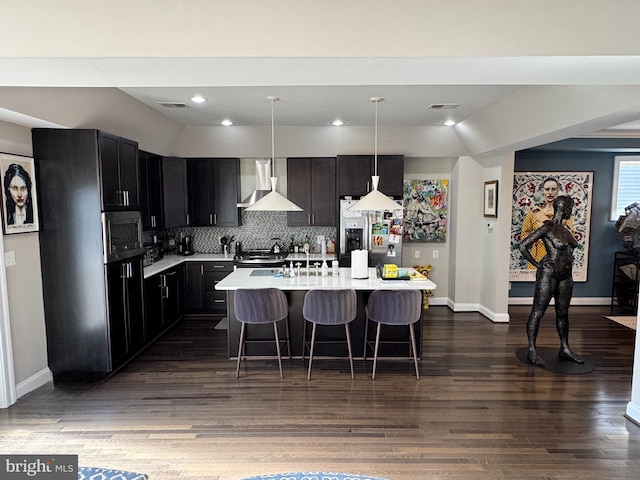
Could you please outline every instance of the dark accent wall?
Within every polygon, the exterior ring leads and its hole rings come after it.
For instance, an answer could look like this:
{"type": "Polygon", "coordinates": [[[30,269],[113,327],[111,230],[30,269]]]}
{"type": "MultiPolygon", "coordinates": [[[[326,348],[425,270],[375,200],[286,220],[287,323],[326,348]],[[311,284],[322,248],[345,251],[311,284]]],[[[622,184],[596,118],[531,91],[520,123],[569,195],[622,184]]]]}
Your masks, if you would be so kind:
{"type": "MultiPolygon", "coordinates": [[[[615,222],[609,219],[610,214],[614,161],[616,155],[638,155],[640,151],[640,139],[570,139],[522,151],[516,153],[514,172],[555,171],[594,171],[588,261],[587,282],[576,282],[574,286],[574,297],[611,297],[613,261],[614,252],[624,249],[620,238],[615,229],[615,222]]],[[[511,282],[510,297],[533,297],[535,282],[511,282]]]]}

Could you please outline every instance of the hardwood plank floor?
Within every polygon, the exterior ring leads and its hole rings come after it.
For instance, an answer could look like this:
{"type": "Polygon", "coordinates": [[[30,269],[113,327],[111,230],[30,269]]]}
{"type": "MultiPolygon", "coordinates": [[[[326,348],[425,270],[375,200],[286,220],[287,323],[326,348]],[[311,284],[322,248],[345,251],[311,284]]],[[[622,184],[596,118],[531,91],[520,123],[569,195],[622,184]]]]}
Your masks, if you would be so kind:
{"type": "MultiPolygon", "coordinates": [[[[317,360],[309,383],[301,360],[284,361],[285,378],[280,380],[276,362],[255,360],[243,363],[240,380],[235,380],[235,363],[226,359],[226,331],[214,329],[216,320],[186,319],[113,377],[95,384],[45,386],[0,413],[0,450],[4,453],[35,453],[79,454],[80,464],[147,472],[151,479],[192,479],[235,480],[255,474],[302,470],[320,470],[367,474],[398,480],[446,479],[640,479],[640,428],[623,417],[631,392],[634,331],[603,318],[609,307],[572,307],[570,341],[574,350],[594,361],[596,369],[587,375],[559,375],[525,365],[514,356],[517,349],[526,345],[525,323],[529,307],[512,307],[510,324],[494,324],[477,313],[454,313],[445,307],[431,307],[425,318],[424,355],[420,363],[421,380],[415,381],[412,362],[379,362],[376,381],[370,379],[371,362],[355,361],[356,379],[351,381],[347,361],[317,360]]],[[[542,321],[538,346],[559,346],[552,311],[542,321]]]]}

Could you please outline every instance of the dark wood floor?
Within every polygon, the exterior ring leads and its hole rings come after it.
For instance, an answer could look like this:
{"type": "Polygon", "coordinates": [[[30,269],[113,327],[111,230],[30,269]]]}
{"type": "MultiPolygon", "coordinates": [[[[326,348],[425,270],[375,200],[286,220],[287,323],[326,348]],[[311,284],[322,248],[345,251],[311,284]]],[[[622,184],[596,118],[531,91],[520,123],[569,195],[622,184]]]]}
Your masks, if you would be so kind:
{"type": "MultiPolygon", "coordinates": [[[[187,319],[112,378],[93,385],[46,386],[19,400],[17,404],[0,412],[0,452],[5,453],[42,453],[79,454],[80,464],[143,471],[153,479],[169,478],[235,480],[255,474],[300,470],[324,470],[375,475],[395,480],[446,479],[640,479],[640,428],[623,417],[630,398],[634,331],[603,318],[609,308],[573,306],[571,310],[571,341],[573,349],[595,362],[596,370],[587,375],[559,375],[525,365],[516,358],[515,351],[525,345],[526,307],[512,307],[510,324],[494,324],[477,313],[454,314],[445,307],[432,307],[426,316],[421,378],[416,382],[410,362],[380,363],[376,380],[370,380],[370,363],[356,362],[356,380],[351,380],[345,361],[317,361],[309,383],[301,360],[285,361],[285,379],[279,379],[276,362],[255,360],[244,364],[239,381],[234,379],[235,363],[226,359],[225,331],[214,330],[215,321],[187,319]]],[[[552,313],[543,319],[538,346],[558,346],[552,313]]]]}

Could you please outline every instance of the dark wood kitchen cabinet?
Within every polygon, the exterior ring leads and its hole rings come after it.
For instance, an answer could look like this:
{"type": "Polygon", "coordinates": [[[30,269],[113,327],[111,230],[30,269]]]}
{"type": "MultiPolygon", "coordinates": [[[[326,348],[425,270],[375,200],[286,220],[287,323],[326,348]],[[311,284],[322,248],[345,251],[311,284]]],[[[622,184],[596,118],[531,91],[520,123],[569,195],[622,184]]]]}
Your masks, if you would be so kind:
{"type": "MultiPolygon", "coordinates": [[[[337,159],[337,174],[338,196],[350,195],[356,197],[366,195],[372,189],[371,179],[375,171],[375,159],[373,155],[339,155],[337,159]]],[[[386,195],[401,198],[403,193],[404,173],[404,155],[379,155],[377,173],[380,178],[378,189],[386,195]]]]}
{"type": "Polygon", "coordinates": [[[237,205],[239,198],[239,158],[188,158],[187,163],[187,173],[189,222],[191,226],[208,226],[231,227],[240,225],[240,214],[237,205]]]}
{"type": "Polygon", "coordinates": [[[300,212],[288,212],[288,226],[336,226],[336,159],[332,157],[322,158],[287,158],[287,198],[304,210],[300,212]]]}
{"type": "Polygon", "coordinates": [[[110,374],[144,348],[142,256],[105,264],[103,253],[103,230],[101,214],[103,209],[103,174],[104,134],[96,130],[60,129],[36,129],[32,130],[33,151],[38,177],[39,214],[40,222],[39,239],[48,363],[55,382],[79,379],[98,379],[110,374]]]}
{"type": "Polygon", "coordinates": [[[164,157],[162,161],[163,193],[164,227],[167,228],[184,227],[189,225],[187,188],[187,174],[186,161],[184,158],[170,157],[164,157]]]}
{"type": "Polygon", "coordinates": [[[109,372],[118,368],[140,351],[146,339],[144,321],[143,298],[143,255],[122,261],[105,264],[105,272],[107,284],[107,303],[109,314],[109,327],[107,331],[110,354],[109,372]]]}
{"type": "Polygon", "coordinates": [[[187,313],[198,314],[225,314],[227,309],[226,298],[226,292],[215,290],[215,285],[233,271],[233,263],[229,261],[194,262],[188,261],[186,264],[186,309],[187,313]]]}
{"type": "Polygon", "coordinates": [[[101,167],[102,189],[102,205],[104,211],[131,210],[140,210],[139,187],[139,173],[138,146],[137,142],[96,130],[98,137],[98,154],[101,167]]]}
{"type": "Polygon", "coordinates": [[[141,212],[144,229],[164,228],[163,199],[163,186],[162,163],[162,156],[143,151],[139,151],[141,203],[141,212]]]}
{"type": "Polygon", "coordinates": [[[145,316],[146,336],[147,340],[153,340],[181,318],[185,308],[185,294],[184,265],[180,265],[148,278],[144,282],[145,316]]]}

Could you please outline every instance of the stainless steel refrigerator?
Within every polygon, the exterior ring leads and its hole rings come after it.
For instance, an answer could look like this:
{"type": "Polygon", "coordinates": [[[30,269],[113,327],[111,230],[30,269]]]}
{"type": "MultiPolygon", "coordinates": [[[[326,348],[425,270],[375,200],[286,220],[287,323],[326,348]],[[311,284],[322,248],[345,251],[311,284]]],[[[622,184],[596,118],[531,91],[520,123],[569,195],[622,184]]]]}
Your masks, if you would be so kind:
{"type": "Polygon", "coordinates": [[[358,200],[340,199],[340,223],[339,228],[340,244],[339,261],[341,266],[350,266],[351,251],[360,249],[369,251],[369,266],[383,265],[388,262],[400,266],[402,259],[403,215],[402,200],[397,200],[399,209],[392,211],[356,211],[348,209],[358,200]]]}

